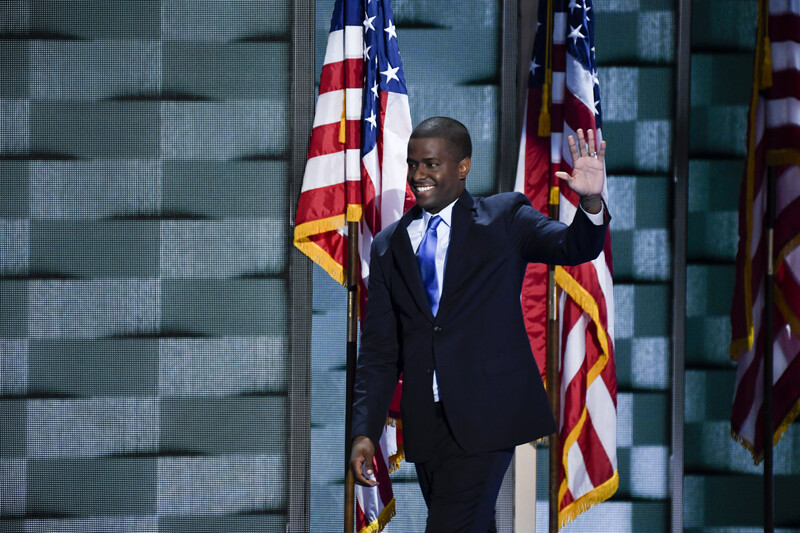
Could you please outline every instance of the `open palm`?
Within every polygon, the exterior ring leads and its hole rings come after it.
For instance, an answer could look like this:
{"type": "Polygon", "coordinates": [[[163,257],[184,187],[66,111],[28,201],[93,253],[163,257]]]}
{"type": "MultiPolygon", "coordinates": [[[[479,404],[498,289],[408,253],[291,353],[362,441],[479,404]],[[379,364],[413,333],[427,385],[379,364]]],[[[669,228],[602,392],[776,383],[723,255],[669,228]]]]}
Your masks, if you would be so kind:
{"type": "Polygon", "coordinates": [[[587,132],[587,138],[585,141],[583,129],[578,128],[577,133],[578,138],[577,143],[571,134],[568,138],[568,144],[573,163],[573,170],[572,175],[562,171],[556,172],[556,176],[565,181],[568,187],[582,197],[587,196],[598,195],[602,192],[605,178],[604,165],[604,158],[607,144],[603,140],[596,150],[594,131],[590,129],[587,132]]]}

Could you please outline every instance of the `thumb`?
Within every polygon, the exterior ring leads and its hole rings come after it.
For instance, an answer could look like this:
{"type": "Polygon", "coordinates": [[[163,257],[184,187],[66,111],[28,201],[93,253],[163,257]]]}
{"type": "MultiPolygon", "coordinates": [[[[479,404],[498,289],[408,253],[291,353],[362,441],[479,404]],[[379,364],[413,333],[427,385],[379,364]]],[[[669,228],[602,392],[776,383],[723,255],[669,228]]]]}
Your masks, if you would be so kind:
{"type": "Polygon", "coordinates": [[[364,468],[367,474],[371,476],[374,472],[374,454],[369,452],[365,452],[364,457],[365,461],[364,462],[364,468]]]}

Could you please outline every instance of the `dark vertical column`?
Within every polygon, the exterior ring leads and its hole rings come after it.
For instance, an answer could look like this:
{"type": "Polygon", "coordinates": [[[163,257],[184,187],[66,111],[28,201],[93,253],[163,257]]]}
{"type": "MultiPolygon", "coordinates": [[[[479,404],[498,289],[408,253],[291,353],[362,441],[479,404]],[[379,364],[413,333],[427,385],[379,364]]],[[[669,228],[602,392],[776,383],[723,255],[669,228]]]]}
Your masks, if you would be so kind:
{"type": "Polygon", "coordinates": [[[529,73],[534,40],[537,28],[538,8],[539,0],[517,0],[519,16],[518,55],[517,101],[518,131],[521,131],[526,105],[529,73]]]}
{"type": "MultiPolygon", "coordinates": [[[[499,133],[497,172],[494,188],[494,192],[505,192],[513,189],[519,148],[520,120],[517,105],[521,96],[518,90],[519,54],[519,39],[520,23],[525,24],[519,17],[519,0],[503,0],[500,9],[500,48],[500,64],[499,75],[500,90],[498,107],[499,111],[498,129],[499,133]]],[[[513,528],[514,518],[514,469],[512,465],[507,472],[498,497],[496,509],[498,529],[513,528]]]]}
{"type": "Polygon", "coordinates": [[[669,470],[669,478],[671,502],[671,532],[676,533],[683,531],[683,501],[685,366],[686,322],[687,259],[688,184],[691,53],[691,0],[679,0],[677,4],[676,23],[676,36],[677,50],[675,60],[675,107],[672,166],[673,170],[673,243],[672,342],[671,451],[669,470]]]}
{"type": "Polygon", "coordinates": [[[496,166],[499,178],[495,181],[495,192],[510,191],[513,187],[516,170],[521,122],[517,109],[520,96],[518,91],[519,51],[519,0],[504,0],[501,7],[500,56],[501,65],[500,74],[499,129],[500,141],[498,145],[498,162],[496,166]]]}
{"type": "Polygon", "coordinates": [[[312,271],[310,261],[292,245],[297,199],[300,193],[310,134],[313,122],[314,96],[314,68],[315,0],[295,0],[292,7],[290,118],[290,173],[288,177],[292,197],[289,203],[289,219],[287,237],[289,241],[289,299],[291,361],[288,394],[289,438],[287,464],[288,497],[287,508],[287,532],[309,531],[310,503],[310,488],[311,360],[312,271]]]}

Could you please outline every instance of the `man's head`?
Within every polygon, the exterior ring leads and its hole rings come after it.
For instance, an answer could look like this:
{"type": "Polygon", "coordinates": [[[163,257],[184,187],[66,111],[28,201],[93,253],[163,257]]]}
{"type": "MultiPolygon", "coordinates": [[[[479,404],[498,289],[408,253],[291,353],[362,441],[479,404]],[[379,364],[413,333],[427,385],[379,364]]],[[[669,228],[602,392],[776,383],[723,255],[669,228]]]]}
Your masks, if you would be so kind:
{"type": "Polygon", "coordinates": [[[456,120],[445,117],[433,117],[422,122],[412,132],[408,146],[408,170],[407,179],[419,205],[430,213],[436,213],[457,199],[465,189],[465,180],[470,169],[472,145],[469,133],[465,126],[456,120]]]}

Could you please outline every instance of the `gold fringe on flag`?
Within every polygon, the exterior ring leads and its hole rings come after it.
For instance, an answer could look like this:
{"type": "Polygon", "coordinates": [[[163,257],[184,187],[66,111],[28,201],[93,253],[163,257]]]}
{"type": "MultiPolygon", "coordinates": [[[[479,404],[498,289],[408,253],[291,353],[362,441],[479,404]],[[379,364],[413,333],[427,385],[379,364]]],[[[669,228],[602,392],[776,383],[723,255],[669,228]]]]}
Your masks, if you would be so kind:
{"type": "MultiPolygon", "coordinates": [[[[768,11],[768,0],[760,0],[753,82],[748,118],[747,147],[745,185],[746,204],[745,211],[746,237],[745,243],[744,280],[752,280],[752,272],[750,242],[752,242],[753,216],[752,210],[754,194],[756,120],[759,94],[762,89],[771,86],[771,67],[766,73],[764,67],[766,62],[772,63],[769,57],[769,39],[767,31],[768,11]]],[[[752,314],[753,296],[750,289],[750,285],[748,281],[743,285],[745,322],[747,331],[746,335],[732,341],[729,350],[729,356],[731,360],[738,361],[740,356],[752,348],[755,338],[752,314]]],[[[738,436],[733,437],[738,440],[738,436]]]]}
{"type": "MultiPolygon", "coordinates": [[[[560,504],[568,488],[569,471],[567,457],[568,451],[577,440],[582,431],[587,415],[587,406],[583,405],[579,420],[564,441],[562,448],[562,463],[564,470],[564,479],[559,488],[558,500],[559,510],[559,529],[591,507],[609,498],[616,492],[619,482],[618,470],[610,479],[577,499],[563,509],[560,509],[560,504]]],[[[597,337],[602,351],[597,361],[588,372],[586,378],[586,389],[598,378],[610,359],[610,348],[607,333],[600,320],[599,307],[594,297],[573,277],[562,266],[555,266],[555,280],[557,285],[568,294],[590,318],[595,325],[597,337]]]]}
{"type": "MultiPolygon", "coordinates": [[[[397,452],[388,458],[389,472],[390,474],[396,471],[401,465],[401,464],[404,459],[404,446],[402,445],[398,445],[397,452]]],[[[394,427],[398,430],[402,431],[402,420],[391,417],[387,417],[386,424],[388,426],[394,427]]]]}
{"type": "Polygon", "coordinates": [[[555,271],[555,280],[558,286],[567,293],[569,297],[579,305],[583,311],[587,313],[596,326],[598,341],[602,350],[602,354],[598,362],[587,376],[587,387],[591,384],[598,375],[610,357],[609,342],[606,331],[600,320],[599,309],[598,305],[593,296],[573,277],[561,266],[556,266],[555,271]],[[603,365],[598,369],[597,367],[602,361],[603,365]]]}
{"type": "Polygon", "coordinates": [[[385,506],[379,517],[374,520],[369,524],[360,530],[358,533],[376,533],[382,530],[395,515],[396,513],[396,507],[395,498],[392,498],[390,502],[385,506]]]}
{"type": "Polygon", "coordinates": [[[345,226],[345,216],[340,214],[329,218],[310,221],[299,225],[295,227],[294,238],[294,244],[298,249],[321,267],[334,279],[340,284],[345,285],[346,279],[346,273],[343,266],[332,257],[327,251],[311,240],[311,236],[317,235],[331,231],[336,231],[345,226]]]}
{"type": "Polygon", "coordinates": [[[616,470],[613,476],[591,491],[571,503],[559,512],[559,529],[564,527],[578,516],[592,507],[610,498],[617,491],[619,483],[619,474],[616,470]]]}

